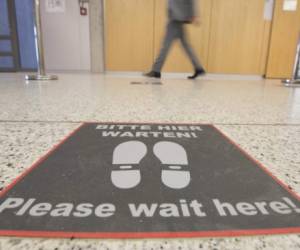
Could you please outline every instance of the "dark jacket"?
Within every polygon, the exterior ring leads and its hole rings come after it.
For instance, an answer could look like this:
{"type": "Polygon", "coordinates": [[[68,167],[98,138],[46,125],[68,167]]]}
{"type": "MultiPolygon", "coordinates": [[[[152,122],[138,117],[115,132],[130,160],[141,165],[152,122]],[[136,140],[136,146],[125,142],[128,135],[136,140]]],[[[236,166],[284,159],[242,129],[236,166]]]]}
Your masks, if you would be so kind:
{"type": "Polygon", "coordinates": [[[196,14],[195,7],[195,0],[168,0],[168,15],[170,20],[184,22],[190,22],[196,14]]]}

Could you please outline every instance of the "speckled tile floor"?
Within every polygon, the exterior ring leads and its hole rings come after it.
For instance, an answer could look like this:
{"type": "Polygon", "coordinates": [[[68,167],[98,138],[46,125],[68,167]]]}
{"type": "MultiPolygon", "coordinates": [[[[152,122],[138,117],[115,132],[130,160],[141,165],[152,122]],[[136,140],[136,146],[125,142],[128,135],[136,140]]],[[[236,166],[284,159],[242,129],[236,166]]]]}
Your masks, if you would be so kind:
{"type": "MultiPolygon", "coordinates": [[[[54,82],[46,82],[24,83],[22,74],[0,74],[0,191],[15,178],[71,131],[80,125],[81,121],[166,122],[202,122],[214,124],[255,158],[262,162],[274,175],[287,184],[300,195],[300,88],[287,88],[282,86],[279,81],[232,79],[210,76],[194,81],[186,81],[182,77],[162,79],[163,85],[141,84],[129,84],[133,81],[145,81],[145,79],[137,77],[109,75],[67,74],[59,75],[61,80],[54,82]]],[[[92,240],[8,238],[0,237],[0,250],[17,249],[32,250],[53,249],[97,249],[101,250],[120,249],[136,250],[145,249],[217,249],[300,249],[300,235],[275,235],[269,236],[231,238],[156,239],[146,240],[92,240]]]]}

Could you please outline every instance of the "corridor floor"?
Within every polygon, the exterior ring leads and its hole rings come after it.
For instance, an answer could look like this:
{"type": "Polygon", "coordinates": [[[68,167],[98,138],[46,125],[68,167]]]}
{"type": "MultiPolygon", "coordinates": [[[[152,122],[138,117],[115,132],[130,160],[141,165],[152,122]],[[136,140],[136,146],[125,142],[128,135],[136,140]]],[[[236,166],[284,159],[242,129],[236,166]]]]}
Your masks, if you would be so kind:
{"type": "MultiPolygon", "coordinates": [[[[286,88],[277,80],[264,80],[253,77],[219,76],[209,75],[194,81],[185,80],[182,75],[165,77],[160,80],[162,84],[134,75],[111,74],[103,75],[79,74],[59,74],[59,80],[50,82],[24,82],[24,74],[5,74],[0,74],[0,190],[2,190],[43,155],[83,122],[125,122],[211,123],[240,145],[246,151],[269,169],[271,173],[288,185],[291,189],[300,195],[300,88],[286,88]]],[[[78,249],[103,250],[118,249],[127,250],[158,249],[162,250],[207,249],[223,250],[228,249],[300,249],[300,235],[281,235],[229,238],[152,239],[133,240],[73,239],[49,239],[0,237],[0,250],[17,249],[31,250],[54,249],[78,249]]]]}

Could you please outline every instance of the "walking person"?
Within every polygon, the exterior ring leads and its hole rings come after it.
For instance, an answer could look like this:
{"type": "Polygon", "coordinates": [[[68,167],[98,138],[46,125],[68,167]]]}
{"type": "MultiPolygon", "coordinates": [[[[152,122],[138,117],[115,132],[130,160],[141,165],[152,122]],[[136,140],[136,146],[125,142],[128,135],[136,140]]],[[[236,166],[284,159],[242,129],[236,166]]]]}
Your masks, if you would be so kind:
{"type": "Polygon", "coordinates": [[[166,33],[164,39],[162,47],[159,54],[154,63],[150,72],[143,74],[147,77],[161,78],[161,70],[165,61],[170,48],[173,42],[177,39],[179,39],[183,48],[191,61],[195,70],[194,74],[187,79],[194,79],[201,75],[205,75],[205,71],[197,58],[188,41],[185,34],[185,24],[190,24],[196,21],[195,0],[168,0],[168,21],[166,29],[166,33]]]}

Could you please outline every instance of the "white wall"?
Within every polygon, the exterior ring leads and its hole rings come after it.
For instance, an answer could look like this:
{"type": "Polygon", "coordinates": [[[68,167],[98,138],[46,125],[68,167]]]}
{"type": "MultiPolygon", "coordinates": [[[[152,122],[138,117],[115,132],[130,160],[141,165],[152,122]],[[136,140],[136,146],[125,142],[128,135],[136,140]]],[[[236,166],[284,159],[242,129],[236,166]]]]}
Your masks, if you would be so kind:
{"type": "MultiPolygon", "coordinates": [[[[57,12],[53,13],[51,12],[47,12],[45,4],[46,0],[41,1],[41,10],[44,48],[46,69],[49,70],[69,70],[90,71],[90,40],[89,21],[89,17],[80,15],[78,0],[65,0],[65,12],[61,13],[57,12]]],[[[88,8],[87,3],[86,6],[88,8]]]]}

